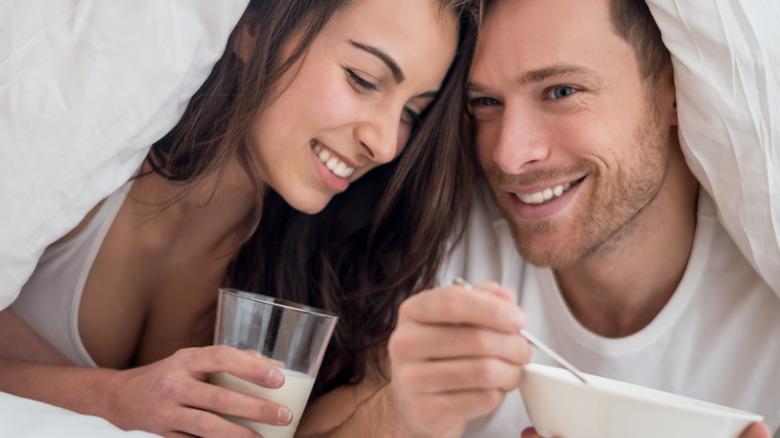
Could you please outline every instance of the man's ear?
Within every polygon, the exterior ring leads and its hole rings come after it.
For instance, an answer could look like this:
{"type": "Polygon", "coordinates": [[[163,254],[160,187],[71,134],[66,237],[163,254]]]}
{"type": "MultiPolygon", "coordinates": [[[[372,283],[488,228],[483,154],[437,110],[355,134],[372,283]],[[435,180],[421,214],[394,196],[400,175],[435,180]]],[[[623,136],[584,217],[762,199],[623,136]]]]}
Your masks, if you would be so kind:
{"type": "Polygon", "coordinates": [[[670,119],[669,121],[671,126],[678,126],[678,121],[677,100],[672,63],[669,61],[667,65],[663,70],[659,79],[660,89],[663,95],[662,104],[668,106],[663,109],[670,111],[669,115],[670,119]]]}

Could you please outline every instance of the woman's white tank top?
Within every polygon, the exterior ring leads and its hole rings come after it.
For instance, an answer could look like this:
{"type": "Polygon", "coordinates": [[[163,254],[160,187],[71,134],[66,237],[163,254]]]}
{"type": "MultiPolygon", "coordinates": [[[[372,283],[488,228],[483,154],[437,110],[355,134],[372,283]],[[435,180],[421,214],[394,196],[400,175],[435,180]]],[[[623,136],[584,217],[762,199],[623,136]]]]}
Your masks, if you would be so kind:
{"type": "Polygon", "coordinates": [[[79,233],[63,243],[50,245],[44,252],[31,276],[10,308],[42,338],[77,366],[97,366],[82,343],[78,326],[80,302],[87,278],[104,239],[126,197],[132,183],[128,183],[105,199],[93,218],[79,233]]]}

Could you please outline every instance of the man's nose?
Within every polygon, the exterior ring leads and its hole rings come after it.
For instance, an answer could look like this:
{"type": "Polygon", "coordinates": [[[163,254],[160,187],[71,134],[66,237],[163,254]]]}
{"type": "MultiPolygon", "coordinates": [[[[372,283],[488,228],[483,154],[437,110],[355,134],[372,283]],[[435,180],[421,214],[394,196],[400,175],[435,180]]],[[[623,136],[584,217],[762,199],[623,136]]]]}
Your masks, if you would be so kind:
{"type": "Polygon", "coordinates": [[[543,120],[533,108],[519,106],[514,108],[508,107],[504,110],[497,137],[495,137],[495,146],[492,157],[495,163],[505,174],[517,174],[530,165],[547,159],[550,154],[550,147],[545,134],[545,128],[543,120]]]}

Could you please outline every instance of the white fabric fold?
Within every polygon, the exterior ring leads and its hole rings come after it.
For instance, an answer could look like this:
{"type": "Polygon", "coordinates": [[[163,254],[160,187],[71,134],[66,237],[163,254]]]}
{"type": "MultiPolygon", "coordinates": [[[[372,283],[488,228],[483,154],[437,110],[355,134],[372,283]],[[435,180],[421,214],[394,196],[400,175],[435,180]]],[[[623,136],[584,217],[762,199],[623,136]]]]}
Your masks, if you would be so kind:
{"type": "Polygon", "coordinates": [[[704,3],[697,0],[647,0],[673,58],[681,140],[687,163],[703,186],[716,201],[719,218],[748,260],[775,292],[780,296],[780,97],[780,3],[772,1],[716,0],[704,3]]]}
{"type": "Polygon", "coordinates": [[[223,51],[228,37],[249,0],[0,0],[0,309],[7,307],[16,297],[44,249],[75,226],[95,204],[126,182],[141,162],[151,144],[171,128],[180,117],[191,95],[198,89],[223,51]]]}

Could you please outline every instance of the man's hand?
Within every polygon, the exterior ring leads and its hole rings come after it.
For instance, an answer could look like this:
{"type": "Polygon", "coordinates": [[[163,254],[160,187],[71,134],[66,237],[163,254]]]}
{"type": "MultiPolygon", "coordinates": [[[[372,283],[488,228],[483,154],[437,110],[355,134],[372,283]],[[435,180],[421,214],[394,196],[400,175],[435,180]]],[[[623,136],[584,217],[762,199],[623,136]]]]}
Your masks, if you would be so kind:
{"type": "Polygon", "coordinates": [[[415,437],[460,437],[468,420],[491,412],[501,404],[507,392],[516,389],[520,382],[522,366],[530,361],[530,345],[517,333],[525,324],[525,316],[517,305],[514,294],[495,283],[482,283],[469,290],[459,286],[450,286],[424,291],[407,299],[400,307],[397,325],[389,340],[388,350],[391,366],[391,389],[399,417],[398,422],[408,428],[408,433],[415,437]]]}
{"type": "Polygon", "coordinates": [[[767,427],[764,423],[760,422],[753,422],[740,436],[740,438],[771,438],[771,434],[767,427]]]}
{"type": "MultiPolygon", "coordinates": [[[[753,422],[740,436],[740,438],[771,438],[770,432],[765,424],[760,422],[753,422]]],[[[527,428],[522,433],[521,438],[543,438],[532,428],[527,428]]],[[[554,437],[557,438],[564,438],[562,437],[554,437]]]]}

